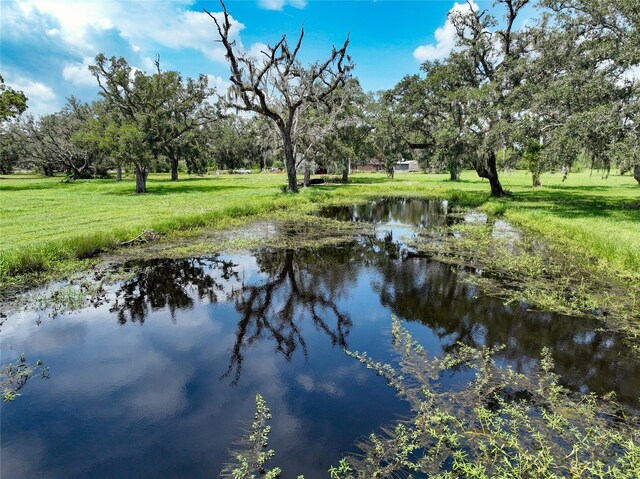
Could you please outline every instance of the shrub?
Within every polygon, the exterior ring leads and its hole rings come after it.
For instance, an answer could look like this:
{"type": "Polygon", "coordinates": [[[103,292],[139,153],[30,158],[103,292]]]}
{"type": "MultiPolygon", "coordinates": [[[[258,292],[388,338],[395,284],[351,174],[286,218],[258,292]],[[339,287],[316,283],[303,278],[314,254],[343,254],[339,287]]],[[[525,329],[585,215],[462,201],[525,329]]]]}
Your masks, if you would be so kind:
{"type": "MultiPolygon", "coordinates": [[[[493,358],[500,348],[473,348],[460,344],[456,352],[433,358],[415,341],[397,319],[393,318],[392,343],[399,360],[399,370],[388,364],[376,362],[364,353],[346,352],[385,379],[411,407],[412,416],[369,436],[367,441],[360,443],[361,454],[344,458],[337,467],[329,469],[331,479],[364,479],[393,477],[466,478],[535,478],[586,477],[635,479],[640,476],[640,445],[638,428],[625,419],[622,409],[609,398],[597,398],[593,395],[575,396],[559,384],[549,353],[544,350],[538,370],[526,376],[507,368],[498,367],[493,358]],[[477,376],[462,389],[448,390],[440,386],[439,379],[452,368],[473,368],[477,376]]],[[[273,451],[265,452],[269,430],[266,422],[270,416],[262,398],[258,396],[256,420],[242,450],[236,452],[224,471],[227,477],[238,479],[251,478],[274,455],[273,451]]],[[[273,477],[281,471],[276,467],[267,473],[273,477]]]]}

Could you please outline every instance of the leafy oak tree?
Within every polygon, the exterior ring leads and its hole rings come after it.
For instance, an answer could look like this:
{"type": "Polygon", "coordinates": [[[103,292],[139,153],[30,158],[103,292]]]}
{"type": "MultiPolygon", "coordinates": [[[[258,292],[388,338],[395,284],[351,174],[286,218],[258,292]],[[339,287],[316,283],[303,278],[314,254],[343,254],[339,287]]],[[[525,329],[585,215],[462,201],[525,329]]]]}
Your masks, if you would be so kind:
{"type": "Polygon", "coordinates": [[[5,83],[4,79],[0,74],[0,174],[7,174],[11,172],[19,160],[22,147],[22,137],[20,127],[13,123],[12,121],[20,116],[27,108],[27,98],[23,92],[12,88],[5,83]]]}
{"type": "Polygon", "coordinates": [[[22,123],[23,135],[23,165],[42,171],[46,176],[51,176],[56,172],[65,172],[69,179],[89,178],[95,175],[97,166],[98,152],[92,145],[76,142],[76,137],[91,114],[91,107],[78,101],[73,96],[62,110],[37,118],[30,116],[22,123]]]}
{"type": "Polygon", "coordinates": [[[27,109],[27,101],[28,99],[22,91],[13,89],[5,83],[4,79],[0,74],[0,122],[4,123],[5,121],[16,118],[27,109]]]}
{"type": "Polygon", "coordinates": [[[21,124],[14,122],[7,122],[0,126],[0,174],[10,174],[14,169],[20,165],[21,161],[24,157],[24,153],[25,135],[21,124]]]}
{"type": "Polygon", "coordinates": [[[494,5],[500,5],[503,11],[503,18],[499,19],[487,11],[476,7],[469,1],[467,9],[455,9],[450,15],[450,19],[456,30],[458,51],[451,54],[447,62],[452,69],[469,74],[467,83],[458,90],[463,102],[467,135],[471,137],[476,147],[476,153],[470,158],[473,166],[479,176],[490,182],[492,196],[504,196],[505,192],[499,180],[497,164],[497,150],[506,146],[509,142],[508,133],[510,124],[516,115],[511,103],[511,92],[524,80],[521,74],[520,65],[527,62],[530,53],[529,48],[532,42],[531,30],[527,28],[516,29],[516,22],[523,9],[529,4],[531,0],[497,0],[494,5]]]}
{"type": "Polygon", "coordinates": [[[352,166],[363,163],[370,159],[373,155],[371,144],[368,140],[372,131],[373,109],[373,101],[372,96],[365,93],[356,79],[351,79],[338,91],[338,96],[342,98],[339,109],[336,113],[334,121],[334,129],[324,138],[323,145],[325,160],[332,163],[341,173],[342,182],[348,182],[352,166]]]}
{"type": "Polygon", "coordinates": [[[107,58],[100,53],[88,70],[96,77],[105,105],[104,111],[109,119],[105,124],[114,123],[107,128],[113,141],[112,150],[116,156],[127,155],[126,162],[134,164],[136,176],[136,193],[145,193],[147,176],[150,170],[164,155],[171,164],[172,180],[177,180],[178,163],[181,152],[188,151],[190,146],[184,144],[197,137],[187,134],[214,120],[213,109],[203,103],[213,93],[208,87],[207,77],[202,75],[196,80],[188,79],[184,82],[177,72],[162,72],[156,59],[157,72],[152,75],[133,69],[124,58],[107,58]]]}
{"type": "Polygon", "coordinates": [[[519,67],[520,75],[525,79],[512,92],[514,111],[518,112],[516,121],[512,123],[514,147],[520,150],[531,172],[534,186],[541,186],[540,176],[543,172],[561,169],[568,172],[573,164],[581,155],[590,158],[593,166],[609,171],[612,157],[611,145],[619,142],[625,134],[624,124],[631,125],[625,114],[631,95],[633,82],[625,80],[624,76],[629,67],[624,49],[616,45],[624,38],[613,34],[602,24],[609,22],[602,17],[584,14],[568,6],[581,2],[541,2],[546,7],[539,23],[531,29],[535,40],[535,54],[519,67]]]}
{"type": "Polygon", "coordinates": [[[527,61],[530,54],[529,47],[533,40],[530,28],[515,29],[516,21],[529,0],[498,0],[494,3],[503,7],[502,19],[468,1],[466,8],[454,8],[448,16],[456,32],[456,49],[440,63],[426,63],[423,67],[425,78],[415,76],[405,78],[390,94],[402,118],[399,126],[403,129],[411,146],[425,150],[427,157],[441,165],[446,164],[454,181],[458,179],[460,170],[466,161],[473,166],[479,176],[489,181],[492,196],[502,196],[506,194],[499,180],[497,151],[512,143],[510,126],[519,113],[513,107],[512,92],[523,80],[520,66],[527,61]]]}
{"type": "Polygon", "coordinates": [[[565,92],[564,100],[557,111],[565,116],[558,122],[556,150],[560,150],[562,144],[577,143],[572,150],[585,153],[592,161],[593,165],[608,172],[614,162],[624,171],[634,171],[635,178],[640,184],[640,164],[637,153],[639,96],[640,84],[637,72],[640,67],[640,10],[634,0],[542,0],[541,4],[549,9],[550,25],[546,30],[554,33],[555,41],[546,45],[543,58],[557,58],[559,74],[550,76],[556,84],[547,85],[552,92],[565,92]]]}
{"type": "Polygon", "coordinates": [[[370,109],[368,105],[369,99],[356,79],[350,79],[337,89],[333,95],[322,103],[309,106],[301,113],[297,128],[298,140],[297,150],[299,158],[296,166],[304,169],[304,185],[307,186],[314,166],[323,167],[327,170],[332,169],[342,173],[342,181],[347,182],[351,163],[360,162],[367,150],[365,140],[371,129],[367,117],[370,109]]]}
{"type": "Polygon", "coordinates": [[[398,117],[389,103],[388,97],[381,95],[374,104],[371,133],[368,138],[375,157],[382,161],[386,172],[389,177],[394,178],[394,166],[404,158],[410,158],[412,153],[400,126],[398,117]]]}
{"type": "Polygon", "coordinates": [[[451,181],[459,181],[461,172],[464,167],[473,164],[471,160],[477,153],[477,136],[470,131],[469,124],[472,120],[467,113],[467,98],[465,86],[473,82],[474,73],[467,62],[459,61],[459,57],[452,56],[445,62],[425,62],[421,67],[424,77],[417,75],[411,75],[404,78],[391,90],[385,94],[385,98],[397,113],[398,127],[403,133],[409,148],[421,150],[425,159],[424,166],[430,169],[449,171],[451,181]]]}

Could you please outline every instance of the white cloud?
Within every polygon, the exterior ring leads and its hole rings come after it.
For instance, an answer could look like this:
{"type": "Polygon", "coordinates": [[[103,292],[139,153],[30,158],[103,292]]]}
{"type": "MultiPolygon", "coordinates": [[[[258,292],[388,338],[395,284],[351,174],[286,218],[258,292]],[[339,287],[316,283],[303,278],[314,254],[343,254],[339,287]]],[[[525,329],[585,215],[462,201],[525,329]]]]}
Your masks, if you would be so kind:
{"type": "Polygon", "coordinates": [[[3,0],[1,7],[0,23],[1,27],[1,35],[3,41],[10,39],[20,39],[30,34],[33,28],[37,28],[41,31],[46,31],[46,34],[57,33],[57,29],[48,28],[48,25],[43,25],[42,22],[34,21],[25,22],[25,13],[23,8],[14,2],[4,2],[3,0]]]}
{"type": "Polygon", "coordinates": [[[209,74],[207,75],[209,87],[215,88],[217,93],[221,94],[225,93],[230,85],[230,82],[226,80],[219,76],[209,74]]]}
{"type": "MultiPolygon", "coordinates": [[[[157,11],[146,20],[142,11],[126,20],[121,21],[118,27],[124,37],[130,41],[135,40],[136,45],[152,42],[172,49],[187,48],[198,50],[210,59],[222,63],[226,63],[224,47],[214,41],[218,39],[218,34],[214,22],[206,13],[184,10],[178,13],[175,12],[157,15],[157,11]]],[[[232,38],[237,38],[244,25],[232,19],[232,25],[230,34],[232,38]]],[[[222,13],[211,13],[218,21],[222,21],[222,13]]]]}
{"type": "Polygon", "coordinates": [[[305,0],[259,0],[257,5],[261,8],[269,10],[282,10],[285,5],[290,5],[296,8],[302,9],[306,7],[307,1],[305,0]]]}
{"type": "Polygon", "coordinates": [[[97,84],[96,78],[90,73],[88,66],[94,63],[93,57],[88,56],[83,58],[82,63],[68,63],[63,67],[62,75],[65,80],[75,85],[88,86],[96,86],[97,84]]]}
{"type": "Polygon", "coordinates": [[[152,73],[156,71],[156,69],[155,60],[149,57],[143,57],[142,59],[142,63],[144,70],[148,73],[152,73]]]}
{"type": "MultiPolygon", "coordinates": [[[[86,67],[92,64],[97,53],[102,52],[109,56],[125,56],[130,64],[148,72],[156,71],[153,60],[156,53],[160,53],[164,69],[184,68],[185,58],[193,59],[193,70],[201,68],[217,75],[228,68],[224,48],[216,41],[219,37],[214,21],[205,12],[192,10],[195,0],[177,0],[134,2],[127,0],[25,0],[21,1],[2,0],[0,23],[3,43],[16,46],[16,55],[3,55],[3,74],[6,80],[21,88],[29,97],[29,112],[38,115],[50,113],[59,109],[64,103],[64,97],[72,94],[88,100],[94,99],[98,84],[86,67]],[[183,55],[174,65],[170,63],[175,51],[183,55]],[[165,55],[170,61],[164,65],[165,55]]],[[[240,34],[245,25],[232,18],[231,38],[243,49],[240,34]]],[[[211,84],[222,93],[229,85],[223,78],[211,77],[211,84]]],[[[215,12],[211,14],[220,21],[223,13],[215,12]]]]}
{"type": "Polygon", "coordinates": [[[260,42],[255,42],[257,43],[252,44],[247,52],[247,56],[255,59],[256,60],[264,62],[269,57],[263,52],[268,52],[268,45],[260,42]]]}
{"type": "Polygon", "coordinates": [[[110,7],[108,2],[83,2],[64,0],[28,0],[17,3],[27,21],[32,20],[43,14],[52,18],[59,24],[59,28],[52,28],[46,33],[53,34],[59,34],[64,41],[84,51],[95,50],[95,46],[89,40],[89,30],[106,30],[114,28],[114,24],[109,17],[110,7]]]}
{"type": "MultiPolygon", "coordinates": [[[[84,55],[94,54],[101,49],[96,46],[101,31],[113,30],[122,38],[128,40],[132,50],[137,52],[142,49],[151,50],[160,45],[171,49],[190,48],[198,50],[213,60],[225,63],[224,50],[221,45],[214,43],[218,36],[213,20],[205,13],[186,9],[194,2],[190,0],[178,0],[162,2],[133,2],[121,0],[82,2],[71,0],[25,0],[10,12],[12,16],[10,24],[32,24],[42,21],[43,17],[48,19],[49,27],[46,34],[59,36],[74,51],[84,55]]],[[[232,18],[231,37],[237,38],[244,25],[232,18]]],[[[211,13],[218,19],[222,19],[222,13],[211,13]]]]}
{"type": "Polygon", "coordinates": [[[29,113],[36,115],[46,114],[58,108],[58,98],[52,88],[41,82],[35,81],[25,77],[19,76],[15,76],[8,72],[5,79],[14,89],[23,91],[28,99],[27,104],[29,113]]]}
{"type": "MultiPolygon", "coordinates": [[[[444,24],[436,30],[434,34],[436,43],[419,46],[414,50],[413,55],[415,59],[421,62],[438,60],[446,57],[456,48],[456,30],[450,19],[451,13],[463,13],[469,11],[469,5],[465,3],[458,3],[456,2],[449,12],[447,19],[444,24]]],[[[471,1],[473,8],[477,9],[478,5],[473,1],[471,1]]]]}

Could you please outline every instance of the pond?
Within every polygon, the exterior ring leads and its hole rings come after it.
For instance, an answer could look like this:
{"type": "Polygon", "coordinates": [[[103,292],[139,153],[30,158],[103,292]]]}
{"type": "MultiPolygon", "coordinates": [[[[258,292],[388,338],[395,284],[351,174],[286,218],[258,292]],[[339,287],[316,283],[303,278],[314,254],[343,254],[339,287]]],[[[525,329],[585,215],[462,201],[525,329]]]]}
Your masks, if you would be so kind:
{"type": "MultiPolygon", "coordinates": [[[[483,295],[466,277],[467,272],[416,254],[404,240],[422,229],[452,223],[446,204],[413,200],[385,200],[362,206],[327,209],[321,214],[347,221],[375,222],[375,233],[338,246],[295,250],[261,250],[253,253],[131,263],[132,277],[109,288],[107,300],[80,311],[49,317],[46,311],[24,311],[10,315],[2,327],[2,362],[12,361],[23,351],[28,359],[42,359],[50,369],[49,380],[32,379],[14,402],[2,406],[2,477],[21,478],[152,478],[215,478],[228,458],[228,450],[253,416],[256,392],[263,395],[273,415],[270,447],[277,450],[273,465],[282,465],[287,478],[303,474],[309,479],[329,476],[326,470],[346,452],[355,452],[354,441],[409,412],[385,381],[344,353],[342,349],[365,351],[378,360],[391,361],[389,329],[394,314],[433,355],[453,349],[458,342],[474,345],[506,345],[499,360],[524,372],[534,367],[543,347],[549,347],[563,382],[577,391],[616,392],[621,400],[634,405],[640,390],[640,364],[627,357],[624,343],[593,320],[532,311],[519,304],[506,305],[498,298],[483,295]]],[[[469,380],[474,372],[460,369],[445,377],[446,388],[469,380]]]]}

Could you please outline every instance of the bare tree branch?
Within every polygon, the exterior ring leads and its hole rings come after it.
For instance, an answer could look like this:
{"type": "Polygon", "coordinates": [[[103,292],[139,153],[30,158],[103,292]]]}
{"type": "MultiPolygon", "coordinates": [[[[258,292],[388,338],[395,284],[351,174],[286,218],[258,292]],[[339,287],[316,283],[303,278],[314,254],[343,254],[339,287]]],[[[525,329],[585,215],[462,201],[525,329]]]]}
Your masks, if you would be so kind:
{"type": "Polygon", "coordinates": [[[353,67],[351,59],[346,53],[349,42],[348,36],[340,49],[333,48],[329,57],[323,62],[318,62],[305,69],[300,62],[298,56],[305,34],[303,25],[294,48],[290,49],[285,35],[273,46],[269,46],[263,52],[264,58],[254,59],[237,47],[236,40],[231,38],[232,20],[223,1],[219,1],[222,7],[222,18],[204,10],[214,22],[225,50],[231,73],[230,80],[232,84],[231,90],[225,101],[228,108],[245,111],[252,111],[270,118],[277,127],[283,142],[288,179],[288,190],[297,192],[295,151],[297,144],[297,133],[298,117],[304,105],[321,103],[334,94],[337,88],[348,78],[353,67]]]}

